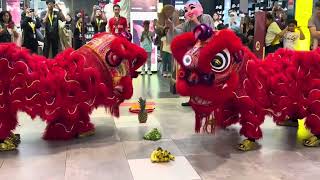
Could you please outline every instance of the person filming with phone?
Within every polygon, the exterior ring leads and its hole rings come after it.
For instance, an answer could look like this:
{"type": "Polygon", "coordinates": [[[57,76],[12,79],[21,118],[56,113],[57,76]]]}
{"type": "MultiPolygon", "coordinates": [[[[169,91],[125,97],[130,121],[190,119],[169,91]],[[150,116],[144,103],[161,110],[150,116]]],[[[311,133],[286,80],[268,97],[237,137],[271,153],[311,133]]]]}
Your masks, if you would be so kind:
{"type": "Polygon", "coordinates": [[[94,30],[95,34],[103,32],[107,32],[106,31],[107,20],[104,13],[99,6],[95,5],[93,7],[93,12],[91,16],[91,23],[94,28],[94,30]]]}
{"type": "Polygon", "coordinates": [[[12,16],[10,12],[8,11],[2,11],[0,14],[0,43],[3,42],[14,42],[16,38],[17,39],[19,35],[17,31],[17,29],[13,21],[12,20],[12,16]]]}
{"type": "Polygon", "coordinates": [[[59,28],[58,20],[65,21],[65,18],[60,8],[55,2],[55,0],[46,0],[47,8],[48,8],[45,16],[42,20],[43,23],[45,28],[45,32],[44,49],[44,56],[48,58],[53,58],[57,55],[58,51],[59,39],[58,27],[59,28]]]}
{"type": "Polygon", "coordinates": [[[22,20],[21,27],[23,31],[23,42],[22,46],[27,48],[27,49],[31,50],[32,53],[37,53],[38,49],[38,45],[37,34],[36,30],[41,27],[41,21],[37,16],[35,13],[34,9],[27,8],[26,11],[25,17],[22,20]]]}

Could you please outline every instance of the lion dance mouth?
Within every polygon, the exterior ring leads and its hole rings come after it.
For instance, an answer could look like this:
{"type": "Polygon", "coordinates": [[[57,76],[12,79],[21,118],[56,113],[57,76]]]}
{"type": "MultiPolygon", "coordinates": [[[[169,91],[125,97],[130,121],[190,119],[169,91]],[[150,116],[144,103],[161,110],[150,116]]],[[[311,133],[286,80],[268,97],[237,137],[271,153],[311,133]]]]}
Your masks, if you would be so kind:
{"type": "Polygon", "coordinates": [[[208,100],[202,99],[201,97],[197,96],[191,96],[190,100],[190,104],[191,103],[198,106],[209,106],[213,105],[213,102],[208,100]]]}
{"type": "Polygon", "coordinates": [[[212,101],[206,100],[198,96],[191,96],[189,102],[191,106],[195,112],[195,130],[196,132],[200,132],[202,126],[202,131],[208,133],[213,133],[215,130],[215,122],[214,115],[212,107],[213,103],[212,101]]]}

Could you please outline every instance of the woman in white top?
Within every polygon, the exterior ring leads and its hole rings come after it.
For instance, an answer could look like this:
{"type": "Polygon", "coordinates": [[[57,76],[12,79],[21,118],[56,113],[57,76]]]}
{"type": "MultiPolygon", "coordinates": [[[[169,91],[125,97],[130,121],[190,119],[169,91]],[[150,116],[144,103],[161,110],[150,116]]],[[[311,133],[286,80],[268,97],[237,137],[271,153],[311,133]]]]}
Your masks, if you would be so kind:
{"type": "MultiPolygon", "coordinates": [[[[151,68],[151,60],[152,50],[153,34],[149,31],[150,27],[150,21],[145,21],[143,22],[144,30],[142,33],[140,41],[141,43],[141,47],[148,53],[147,64],[148,71],[148,75],[152,75],[151,68]]],[[[141,76],[145,74],[145,66],[146,66],[145,64],[142,68],[141,76]]]]}
{"type": "Polygon", "coordinates": [[[168,40],[167,35],[169,29],[167,26],[163,31],[163,37],[161,39],[162,51],[163,69],[163,76],[166,77],[170,77],[171,75],[171,69],[172,57],[170,43],[168,40]]]}
{"type": "Polygon", "coordinates": [[[12,22],[12,17],[9,11],[2,11],[0,14],[0,42],[14,42],[14,38],[18,38],[19,36],[19,35],[13,21],[12,22]]]}

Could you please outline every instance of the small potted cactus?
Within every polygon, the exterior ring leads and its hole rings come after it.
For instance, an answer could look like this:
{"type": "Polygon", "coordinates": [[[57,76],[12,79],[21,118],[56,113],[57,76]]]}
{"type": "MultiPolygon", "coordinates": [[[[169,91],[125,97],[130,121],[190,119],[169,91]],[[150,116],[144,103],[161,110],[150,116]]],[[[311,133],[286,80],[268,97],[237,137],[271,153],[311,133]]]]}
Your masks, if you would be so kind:
{"type": "Polygon", "coordinates": [[[140,110],[138,114],[138,119],[140,123],[146,123],[148,116],[148,114],[146,108],[146,100],[141,97],[140,96],[138,103],[139,101],[140,109],[140,110]]]}

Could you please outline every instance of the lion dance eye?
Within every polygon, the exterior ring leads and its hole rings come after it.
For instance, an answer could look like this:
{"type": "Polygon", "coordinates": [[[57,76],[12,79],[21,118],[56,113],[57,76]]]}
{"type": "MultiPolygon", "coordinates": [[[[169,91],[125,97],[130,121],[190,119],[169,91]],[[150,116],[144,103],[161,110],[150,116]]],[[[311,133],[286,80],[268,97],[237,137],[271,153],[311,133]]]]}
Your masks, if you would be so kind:
{"type": "Polygon", "coordinates": [[[216,55],[211,62],[211,65],[212,71],[217,72],[222,72],[226,70],[230,65],[230,52],[226,49],[216,55]]]}
{"type": "Polygon", "coordinates": [[[106,63],[110,66],[112,67],[116,67],[120,65],[122,60],[122,59],[115,54],[111,51],[110,51],[106,54],[105,59],[106,63]]]}
{"type": "Polygon", "coordinates": [[[190,55],[185,55],[183,58],[183,63],[186,67],[191,65],[192,61],[192,59],[190,55]]]}

